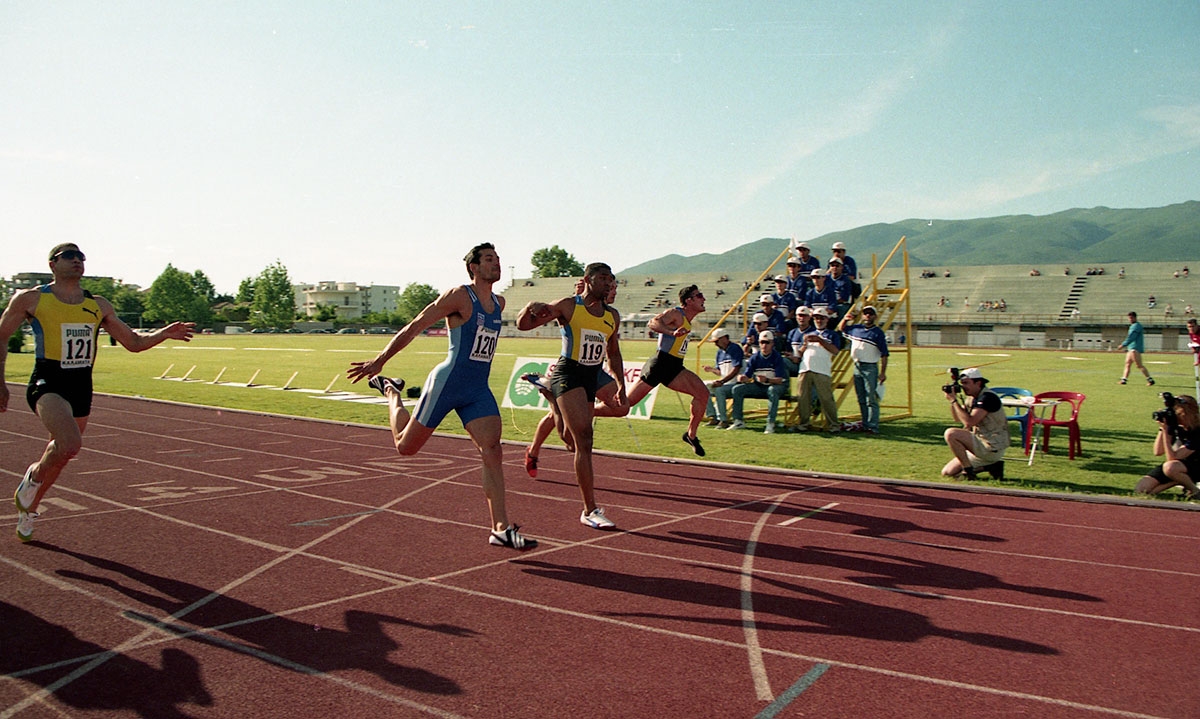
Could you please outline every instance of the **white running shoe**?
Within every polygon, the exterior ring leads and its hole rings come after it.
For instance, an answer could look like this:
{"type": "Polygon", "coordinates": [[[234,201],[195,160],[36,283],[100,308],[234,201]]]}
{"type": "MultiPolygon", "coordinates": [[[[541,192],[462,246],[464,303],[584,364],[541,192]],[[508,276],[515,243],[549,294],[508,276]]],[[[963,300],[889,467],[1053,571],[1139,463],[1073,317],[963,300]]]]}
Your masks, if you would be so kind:
{"type": "Polygon", "coordinates": [[[14,503],[19,511],[27,512],[35,500],[40,483],[33,480],[33,473],[34,465],[30,465],[18,486],[14,495],[14,503]]]}
{"type": "Polygon", "coordinates": [[[535,548],[538,544],[537,540],[531,538],[527,538],[520,534],[518,525],[509,525],[503,532],[491,531],[489,537],[489,543],[492,545],[521,550],[535,548]]]}
{"type": "Polygon", "coordinates": [[[764,434],[772,434],[776,433],[776,427],[774,422],[768,422],[765,427],[764,434]]]}
{"type": "Polygon", "coordinates": [[[726,429],[726,431],[733,430],[737,430],[746,429],[746,425],[744,421],[740,420],[734,420],[726,429]]]}
{"type": "Polygon", "coordinates": [[[38,517],[40,513],[32,512],[28,512],[24,510],[19,510],[16,528],[16,532],[18,539],[22,542],[28,542],[32,539],[34,519],[38,517]]]}
{"type": "Polygon", "coordinates": [[[615,523],[606,517],[603,508],[598,507],[590,512],[581,513],[580,520],[582,524],[597,529],[611,529],[616,527],[615,523]]]}

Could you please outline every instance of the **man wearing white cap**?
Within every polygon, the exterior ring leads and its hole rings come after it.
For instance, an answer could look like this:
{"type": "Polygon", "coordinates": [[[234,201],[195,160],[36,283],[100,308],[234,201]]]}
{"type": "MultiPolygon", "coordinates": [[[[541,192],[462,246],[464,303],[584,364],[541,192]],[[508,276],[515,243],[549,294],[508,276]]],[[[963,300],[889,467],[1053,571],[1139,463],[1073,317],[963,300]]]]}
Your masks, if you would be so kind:
{"type": "Polygon", "coordinates": [[[840,335],[829,327],[830,312],[825,307],[813,308],[814,331],[805,335],[799,370],[799,388],[797,392],[799,415],[799,431],[808,431],[813,403],[804,400],[811,397],[815,390],[819,406],[826,422],[826,429],[833,434],[841,430],[837,415],[837,407],[832,390],[832,359],[840,351],[841,345],[840,335]]]}
{"type": "Polygon", "coordinates": [[[779,400],[786,394],[788,377],[786,367],[780,354],[774,348],[775,334],[768,329],[759,333],[758,341],[760,350],[747,361],[745,369],[737,378],[738,383],[732,390],[733,403],[730,430],[746,429],[746,425],[743,419],[743,400],[748,397],[769,399],[768,419],[765,434],[775,433],[775,422],[779,400]]]}
{"type": "Polygon", "coordinates": [[[758,347],[758,340],[760,332],[769,329],[769,317],[765,314],[761,312],[756,312],[751,319],[751,325],[742,341],[742,348],[745,356],[749,356],[755,353],[758,347]]]}
{"type": "Polygon", "coordinates": [[[819,307],[836,307],[836,294],[834,288],[827,280],[826,271],[820,268],[816,268],[809,273],[814,285],[808,291],[803,304],[815,309],[819,307]]]}
{"type": "Polygon", "coordinates": [[[798,296],[788,291],[788,286],[789,278],[785,275],[778,275],[773,278],[777,290],[772,294],[774,303],[779,311],[781,311],[784,317],[789,320],[794,314],[796,307],[800,304],[798,296]]]}
{"type": "Polygon", "coordinates": [[[800,257],[791,255],[787,261],[787,274],[788,280],[787,287],[787,291],[796,297],[797,304],[802,304],[810,284],[808,273],[814,268],[804,269],[804,264],[800,257]]]}
{"type": "Polygon", "coordinates": [[[769,330],[770,329],[777,334],[786,334],[787,330],[787,319],[784,314],[776,306],[775,299],[772,294],[762,294],[759,299],[762,308],[761,312],[768,317],[769,330]]]}
{"type": "Polygon", "coordinates": [[[1011,442],[1006,415],[999,396],[985,389],[987,381],[977,368],[967,368],[960,373],[959,380],[963,392],[970,401],[969,405],[961,401],[953,389],[945,393],[949,403],[952,417],[962,424],[962,428],[947,428],[943,437],[955,456],[943,468],[942,475],[949,477],[964,475],[970,480],[978,480],[977,472],[986,471],[998,480],[1003,478],[1003,454],[1011,442]]]}
{"type": "Polygon", "coordinates": [[[718,379],[709,382],[710,396],[706,413],[709,418],[707,426],[716,426],[729,427],[729,422],[726,415],[726,402],[731,396],[732,389],[743,363],[744,353],[741,346],[732,342],[728,330],[721,328],[713,332],[712,338],[717,347],[716,366],[707,365],[702,368],[708,373],[718,375],[718,379]]]}
{"type": "Polygon", "coordinates": [[[844,243],[839,241],[832,244],[832,252],[834,257],[840,259],[843,265],[846,277],[852,280],[858,280],[857,266],[855,260],[851,257],[847,255],[847,249],[844,243]]]}

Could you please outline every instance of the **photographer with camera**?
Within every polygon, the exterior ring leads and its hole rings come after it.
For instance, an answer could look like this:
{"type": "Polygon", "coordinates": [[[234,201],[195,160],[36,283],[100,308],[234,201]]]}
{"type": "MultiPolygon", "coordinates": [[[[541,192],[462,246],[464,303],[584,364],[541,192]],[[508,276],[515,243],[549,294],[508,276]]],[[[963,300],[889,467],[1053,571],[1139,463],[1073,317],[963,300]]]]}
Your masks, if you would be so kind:
{"type": "Polygon", "coordinates": [[[942,476],[953,477],[965,475],[968,480],[977,480],[979,471],[987,471],[994,479],[1003,479],[1003,455],[1010,442],[1008,422],[999,396],[985,388],[987,381],[976,367],[960,371],[950,368],[952,382],[942,388],[949,402],[952,417],[962,424],[962,428],[948,428],[943,437],[955,456],[942,469],[942,476]]]}
{"type": "Polygon", "coordinates": [[[1200,489],[1191,477],[1200,476],[1200,453],[1195,451],[1200,448],[1200,415],[1195,398],[1187,395],[1173,396],[1169,393],[1163,393],[1164,409],[1155,412],[1152,416],[1159,425],[1154,444],[1154,455],[1166,457],[1166,461],[1141,478],[1135,487],[1135,492],[1154,495],[1177,485],[1183,487],[1189,499],[1195,500],[1200,499],[1200,489]]]}

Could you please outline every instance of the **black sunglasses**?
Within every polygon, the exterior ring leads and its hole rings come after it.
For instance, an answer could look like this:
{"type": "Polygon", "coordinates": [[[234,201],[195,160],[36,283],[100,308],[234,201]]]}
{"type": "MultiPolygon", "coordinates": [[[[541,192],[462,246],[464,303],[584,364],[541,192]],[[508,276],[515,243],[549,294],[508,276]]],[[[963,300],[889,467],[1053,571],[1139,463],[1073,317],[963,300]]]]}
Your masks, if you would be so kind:
{"type": "Polygon", "coordinates": [[[56,261],[61,259],[85,261],[86,258],[83,252],[76,250],[64,250],[54,255],[52,259],[56,261]]]}
{"type": "Polygon", "coordinates": [[[705,297],[703,293],[701,293],[697,292],[697,293],[690,295],[688,299],[697,299],[697,298],[702,300],[706,298],[705,297]]]}

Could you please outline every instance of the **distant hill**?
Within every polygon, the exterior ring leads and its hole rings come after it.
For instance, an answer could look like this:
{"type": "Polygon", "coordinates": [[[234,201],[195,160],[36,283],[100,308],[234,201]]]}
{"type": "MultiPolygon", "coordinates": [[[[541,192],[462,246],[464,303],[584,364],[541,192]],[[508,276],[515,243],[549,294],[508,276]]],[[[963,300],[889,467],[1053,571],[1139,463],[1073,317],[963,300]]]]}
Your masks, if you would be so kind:
{"type": "MultiPolygon", "coordinates": [[[[1139,209],[1073,209],[1045,216],[1017,215],[965,220],[910,219],[892,223],[880,223],[832,233],[806,240],[817,257],[828,260],[832,243],[843,241],[861,269],[869,269],[872,252],[882,260],[901,237],[906,235],[910,264],[917,267],[970,266],[1003,264],[1053,267],[1059,265],[1079,267],[1127,262],[1185,262],[1198,260],[1197,246],[1200,239],[1200,201],[1191,201],[1159,208],[1139,209]]],[[[682,273],[759,271],[775,260],[787,245],[788,238],[764,238],[718,254],[702,254],[689,257],[674,254],[629,267],[617,273],[625,276],[682,273]]]]}

